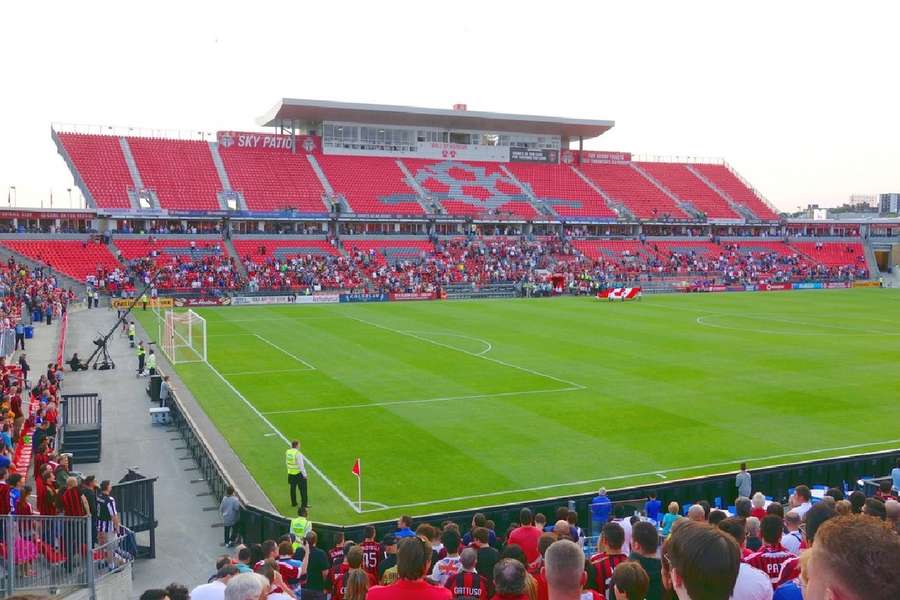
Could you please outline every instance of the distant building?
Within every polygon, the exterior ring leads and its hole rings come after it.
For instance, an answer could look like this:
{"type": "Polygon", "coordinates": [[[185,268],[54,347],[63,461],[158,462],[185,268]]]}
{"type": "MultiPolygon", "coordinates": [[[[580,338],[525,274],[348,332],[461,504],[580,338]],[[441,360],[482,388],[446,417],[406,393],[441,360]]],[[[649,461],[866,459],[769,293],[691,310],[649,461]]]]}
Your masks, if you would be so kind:
{"type": "Polygon", "coordinates": [[[849,205],[854,206],[865,205],[874,208],[878,208],[878,197],[873,194],[852,194],[849,199],[849,205]]]}
{"type": "Polygon", "coordinates": [[[893,214],[900,213],[900,193],[885,193],[880,194],[879,211],[882,214],[892,213],[893,214]]]}

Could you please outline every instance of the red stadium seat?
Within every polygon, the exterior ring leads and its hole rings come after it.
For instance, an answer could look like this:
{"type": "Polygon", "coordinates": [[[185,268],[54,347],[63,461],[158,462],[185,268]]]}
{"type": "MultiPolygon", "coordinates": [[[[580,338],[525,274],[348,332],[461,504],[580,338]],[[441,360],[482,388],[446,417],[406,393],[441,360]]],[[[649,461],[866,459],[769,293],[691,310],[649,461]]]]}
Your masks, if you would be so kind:
{"type": "Polygon", "coordinates": [[[391,215],[424,215],[425,211],[418,202],[416,192],[407,182],[404,174],[392,158],[322,155],[317,158],[336,194],[343,194],[353,211],[360,214],[391,215]]]}
{"type": "Polygon", "coordinates": [[[778,216],[771,208],[724,165],[706,164],[698,164],[693,167],[722,191],[727,194],[736,202],[741,204],[751,211],[757,218],[765,220],[778,220],[778,216]]]}
{"type": "Polygon", "coordinates": [[[155,191],[162,208],[176,210],[215,211],[221,208],[217,195],[223,188],[214,164],[208,142],[171,139],[143,138],[127,138],[144,186],[155,191]]]}
{"type": "Polygon", "coordinates": [[[96,275],[99,269],[110,271],[124,268],[110,252],[107,246],[96,242],[76,240],[3,240],[0,244],[32,260],[50,265],[50,267],[80,282],[84,282],[88,276],[96,275]]]}
{"type": "Polygon", "coordinates": [[[666,216],[676,219],[688,219],[693,218],[686,213],[667,195],[661,191],[651,182],[629,164],[615,164],[601,164],[579,165],[579,169],[602,189],[607,194],[624,205],[639,219],[660,219],[666,216]]]}
{"type": "Polygon", "coordinates": [[[737,219],[742,219],[728,204],[726,200],[690,171],[685,164],[653,162],[637,163],[643,169],[665,187],[682,200],[690,203],[696,208],[706,214],[708,218],[737,219]]]}
{"type": "Polygon", "coordinates": [[[123,155],[118,137],[59,132],[58,137],[97,205],[102,208],[130,208],[131,204],[127,191],[134,188],[134,183],[123,155]]]}

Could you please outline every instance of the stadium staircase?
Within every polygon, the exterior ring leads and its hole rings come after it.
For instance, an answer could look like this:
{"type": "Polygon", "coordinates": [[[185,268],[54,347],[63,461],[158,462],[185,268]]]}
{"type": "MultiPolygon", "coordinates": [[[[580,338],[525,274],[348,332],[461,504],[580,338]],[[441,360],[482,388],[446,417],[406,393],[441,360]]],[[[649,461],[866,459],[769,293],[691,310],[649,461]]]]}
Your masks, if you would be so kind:
{"type": "Polygon", "coordinates": [[[666,187],[658,180],[636,163],[631,162],[630,166],[656,187],[661,192],[667,196],[683,211],[693,218],[700,219],[706,215],[691,203],[681,198],[676,195],[666,187]]]}
{"type": "MultiPolygon", "coordinates": [[[[337,199],[341,206],[341,210],[342,214],[346,212],[351,213],[353,212],[350,207],[345,198],[338,199],[334,189],[315,157],[311,154],[307,154],[307,158],[312,168],[320,182],[328,198],[337,199]]],[[[326,205],[329,214],[333,210],[332,206],[326,205]]]]}
{"type": "Polygon", "coordinates": [[[224,237],[224,246],[229,256],[233,259],[239,274],[246,281],[249,277],[247,270],[240,255],[234,245],[231,236],[229,235],[224,237]]]}
{"type": "MultiPolygon", "coordinates": [[[[867,267],[870,275],[870,279],[877,279],[879,276],[886,275],[881,273],[874,253],[874,249],[871,243],[867,239],[863,244],[866,260],[867,267]]],[[[894,273],[894,277],[900,277],[900,273],[894,273]]]]}
{"type": "Polygon", "coordinates": [[[534,193],[530,185],[526,185],[513,174],[502,162],[499,166],[501,171],[508,177],[518,186],[524,191],[530,203],[537,213],[548,218],[559,219],[557,212],[549,205],[539,200],[534,193]]]}
{"type": "Polygon", "coordinates": [[[586,184],[603,198],[607,206],[617,214],[620,219],[636,220],[634,213],[627,208],[624,204],[614,199],[577,168],[573,166],[570,166],[576,175],[583,180],[586,184]]]}
{"type": "Polygon", "coordinates": [[[100,462],[102,446],[102,403],[99,394],[91,393],[87,394],[63,394],[60,409],[60,441],[61,451],[72,454],[72,463],[76,465],[100,462]]]}
{"type": "Polygon", "coordinates": [[[407,184],[417,192],[417,200],[425,214],[444,214],[445,210],[438,199],[428,194],[427,192],[419,183],[403,162],[397,158],[396,163],[406,179],[407,184]]]}
{"type": "MultiPolygon", "coordinates": [[[[144,184],[135,160],[128,141],[125,137],[120,137],[119,142],[123,155],[134,185],[133,190],[129,190],[128,194],[132,209],[139,210],[141,209],[137,191],[145,188],[144,184]]],[[[150,202],[151,208],[156,209],[161,208],[158,198],[154,190],[148,190],[148,195],[150,202]]]]}
{"type": "Polygon", "coordinates": [[[211,155],[223,191],[217,192],[217,199],[222,210],[230,210],[226,199],[230,196],[235,199],[237,210],[244,211],[249,210],[247,205],[246,200],[241,192],[236,192],[231,186],[226,169],[219,152],[217,142],[208,142],[211,155]]]}
{"type": "Polygon", "coordinates": [[[746,220],[753,221],[759,220],[757,216],[747,207],[735,201],[732,197],[717,186],[694,166],[686,163],[685,167],[699,179],[726,201],[730,208],[741,216],[746,220]]]}

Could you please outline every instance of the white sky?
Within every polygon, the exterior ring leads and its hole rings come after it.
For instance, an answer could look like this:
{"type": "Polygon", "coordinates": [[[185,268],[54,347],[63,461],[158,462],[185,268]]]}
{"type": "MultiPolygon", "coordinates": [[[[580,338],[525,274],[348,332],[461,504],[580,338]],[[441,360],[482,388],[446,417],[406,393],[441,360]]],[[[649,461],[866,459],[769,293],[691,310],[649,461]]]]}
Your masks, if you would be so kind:
{"type": "Polygon", "coordinates": [[[615,128],[586,147],[646,154],[724,157],[782,210],[812,203],[830,206],[845,202],[852,193],[900,192],[900,2],[671,2],[541,1],[365,2],[326,0],[271,2],[130,1],[111,2],[0,1],[0,197],[15,184],[18,206],[48,204],[52,188],[55,206],[67,206],[72,179],[49,136],[51,121],[211,131],[256,129],[254,120],[283,96],[449,108],[455,102],[467,103],[469,109],[615,120],[615,128]]]}

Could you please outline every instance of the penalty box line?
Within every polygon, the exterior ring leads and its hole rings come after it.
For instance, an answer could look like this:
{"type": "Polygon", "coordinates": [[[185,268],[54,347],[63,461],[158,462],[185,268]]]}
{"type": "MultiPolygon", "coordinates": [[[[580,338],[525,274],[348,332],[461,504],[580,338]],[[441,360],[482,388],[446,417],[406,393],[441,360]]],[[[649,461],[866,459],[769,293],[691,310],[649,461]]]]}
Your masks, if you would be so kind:
{"type": "Polygon", "coordinates": [[[409,337],[441,347],[463,353],[470,356],[488,361],[544,378],[553,380],[563,384],[567,387],[581,390],[586,389],[586,386],[567,380],[550,375],[525,367],[515,365],[493,357],[480,353],[476,353],[459,348],[420,336],[410,331],[399,330],[360,318],[346,315],[346,318],[374,327],[409,337]]]}
{"type": "MultiPolygon", "coordinates": [[[[664,478],[664,474],[681,472],[718,467],[733,466],[743,462],[751,462],[755,463],[785,458],[793,458],[830,452],[866,448],[900,443],[900,439],[881,441],[771,455],[762,457],[744,458],[692,466],[671,468],[637,473],[550,484],[525,488],[492,492],[425,501],[392,505],[377,509],[363,509],[362,513],[421,507],[435,504],[478,499],[514,494],[540,491],[612,481],[616,481],[640,477],[658,476],[664,478]]],[[[884,451],[894,450],[891,448],[884,451]]]]}

